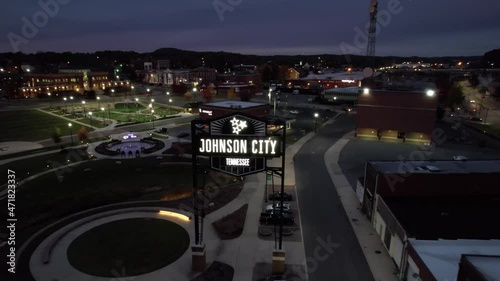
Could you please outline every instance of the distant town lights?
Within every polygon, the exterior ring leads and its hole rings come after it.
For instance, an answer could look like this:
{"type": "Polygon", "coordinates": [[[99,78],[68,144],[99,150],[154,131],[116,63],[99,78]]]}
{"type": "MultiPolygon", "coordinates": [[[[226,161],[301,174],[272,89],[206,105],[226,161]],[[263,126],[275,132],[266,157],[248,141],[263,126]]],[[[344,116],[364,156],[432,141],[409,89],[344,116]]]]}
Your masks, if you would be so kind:
{"type": "Polygon", "coordinates": [[[426,95],[430,97],[431,97],[435,95],[435,91],[433,90],[427,90],[426,95]]]}

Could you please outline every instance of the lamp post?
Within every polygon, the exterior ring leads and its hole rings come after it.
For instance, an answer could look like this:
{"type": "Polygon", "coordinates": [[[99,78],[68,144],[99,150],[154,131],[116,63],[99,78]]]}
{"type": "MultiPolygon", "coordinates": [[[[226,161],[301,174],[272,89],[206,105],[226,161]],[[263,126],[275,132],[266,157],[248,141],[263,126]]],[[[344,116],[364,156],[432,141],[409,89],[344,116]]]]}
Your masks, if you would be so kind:
{"type": "Polygon", "coordinates": [[[84,101],[82,101],[83,112],[84,118],[86,115],[86,111],[85,106],[86,102],[84,101]]]}
{"type": "Polygon", "coordinates": [[[194,102],[196,102],[196,96],[197,88],[195,87],[194,86],[192,90],[193,92],[194,102]]]}
{"type": "Polygon", "coordinates": [[[70,98],[72,106],[73,111],[73,115],[75,115],[75,113],[74,100],[73,96],[70,96],[70,98]]]}
{"type": "Polygon", "coordinates": [[[66,113],[65,111],[66,115],[68,110],[67,107],[67,99],[65,96],[63,99],[65,105],[65,109],[66,113]]]}
{"type": "Polygon", "coordinates": [[[153,130],[155,128],[154,123],[154,118],[155,120],[154,115],[154,109],[151,109],[152,121],[153,130]]]}
{"type": "Polygon", "coordinates": [[[115,91],[114,89],[111,89],[112,97],[112,101],[114,105],[114,101],[115,93],[114,95],[115,91]]]}
{"type": "Polygon", "coordinates": [[[139,100],[138,98],[135,98],[136,104],[136,108],[138,108],[138,104],[139,100]]]}
{"type": "Polygon", "coordinates": [[[98,103],[98,108],[100,108],[100,97],[95,98],[97,99],[98,103]]]}
{"type": "Polygon", "coordinates": [[[315,112],[314,117],[315,133],[317,133],[318,121],[319,114],[317,112],[316,114],[315,112]]]}
{"type": "Polygon", "coordinates": [[[101,110],[105,125],[106,125],[105,109],[104,107],[101,107],[101,110]]]}
{"type": "Polygon", "coordinates": [[[94,113],[90,112],[89,111],[90,122],[90,126],[93,127],[92,120],[92,114],[94,113]]]}
{"type": "Polygon", "coordinates": [[[49,92],[48,91],[49,104],[49,108],[50,106],[49,110],[52,110],[51,93],[49,92]]]}
{"type": "Polygon", "coordinates": [[[70,130],[71,143],[73,146],[73,142],[72,129],[72,123],[68,123],[69,130],[70,130]]]}
{"type": "Polygon", "coordinates": [[[173,110],[172,109],[171,102],[172,104],[172,99],[169,99],[169,109],[171,115],[173,110]]]}

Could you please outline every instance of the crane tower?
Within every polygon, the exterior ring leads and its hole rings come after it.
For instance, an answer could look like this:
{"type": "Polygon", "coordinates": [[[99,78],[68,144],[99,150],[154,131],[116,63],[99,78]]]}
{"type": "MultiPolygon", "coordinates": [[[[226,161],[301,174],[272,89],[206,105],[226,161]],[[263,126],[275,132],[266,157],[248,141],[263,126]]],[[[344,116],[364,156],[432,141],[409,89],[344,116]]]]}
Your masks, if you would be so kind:
{"type": "Polygon", "coordinates": [[[366,58],[366,63],[365,67],[370,68],[373,72],[375,65],[374,59],[375,55],[376,33],[377,18],[378,8],[378,0],[370,0],[369,15],[370,13],[370,23],[368,31],[368,40],[366,58]]]}

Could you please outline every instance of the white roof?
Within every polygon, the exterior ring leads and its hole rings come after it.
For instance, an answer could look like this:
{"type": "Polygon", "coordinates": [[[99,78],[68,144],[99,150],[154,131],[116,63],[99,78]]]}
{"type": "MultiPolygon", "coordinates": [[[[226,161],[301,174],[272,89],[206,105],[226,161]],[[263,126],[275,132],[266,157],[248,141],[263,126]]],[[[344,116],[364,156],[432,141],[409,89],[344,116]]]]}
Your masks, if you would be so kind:
{"type": "MultiPolygon", "coordinates": [[[[412,238],[408,239],[415,250],[437,280],[447,280],[451,281],[457,279],[460,259],[462,254],[484,255],[498,255],[500,252],[500,240],[467,240],[463,239],[455,240],[418,240],[412,238]]],[[[491,272],[498,269],[491,267],[492,263],[483,263],[482,266],[483,270],[491,272]]]]}
{"type": "Polygon", "coordinates": [[[495,280],[500,280],[495,278],[500,278],[500,257],[496,257],[474,256],[470,256],[466,258],[472,263],[475,268],[479,270],[482,275],[488,280],[494,281],[495,280]]]}

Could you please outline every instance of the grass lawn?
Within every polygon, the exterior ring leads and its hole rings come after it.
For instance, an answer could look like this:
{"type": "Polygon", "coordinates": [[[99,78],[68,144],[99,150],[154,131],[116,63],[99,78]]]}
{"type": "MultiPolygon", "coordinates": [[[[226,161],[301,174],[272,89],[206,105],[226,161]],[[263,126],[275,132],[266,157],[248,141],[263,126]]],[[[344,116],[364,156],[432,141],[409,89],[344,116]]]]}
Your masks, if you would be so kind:
{"type": "MultiPolygon", "coordinates": [[[[93,117],[92,121],[88,118],[80,118],[75,120],[87,124],[92,124],[92,126],[98,127],[100,128],[105,127],[104,123],[102,121],[94,119],[93,117]]],[[[94,130],[89,128],[89,129],[86,130],[89,131],[94,130]]]]}
{"type": "Polygon", "coordinates": [[[19,180],[26,178],[28,176],[36,174],[44,171],[50,168],[54,168],[58,166],[67,164],[77,162],[88,159],[87,152],[82,149],[67,149],[62,152],[58,148],[57,152],[52,153],[48,154],[10,162],[4,165],[0,165],[0,168],[5,171],[6,169],[10,169],[16,171],[16,178],[19,180]]]}
{"type": "Polygon", "coordinates": [[[56,127],[61,128],[61,135],[69,135],[68,122],[67,120],[60,118],[35,110],[21,110],[19,111],[4,111],[0,112],[0,119],[3,125],[0,134],[0,142],[9,141],[37,141],[51,138],[54,132],[56,127]]]}
{"type": "Polygon", "coordinates": [[[120,273],[120,277],[136,276],[160,269],[175,261],[185,253],[189,246],[190,239],[186,230],[178,224],[166,220],[158,219],[132,218],[115,221],[95,227],[84,233],[71,243],[68,249],[67,254],[70,264],[78,270],[93,276],[116,278],[116,272],[120,273]]]}
{"type": "MultiPolygon", "coordinates": [[[[76,212],[99,206],[122,202],[142,200],[159,200],[170,194],[191,192],[192,188],[191,165],[160,165],[163,160],[152,157],[122,160],[121,164],[109,159],[84,162],[76,166],[43,175],[19,187],[15,199],[24,203],[16,209],[19,222],[17,230],[21,231],[25,228],[30,227],[54,218],[60,218],[76,212]]],[[[39,165],[44,164],[44,160],[40,159],[39,165]]]]}

